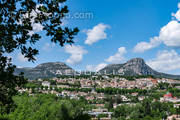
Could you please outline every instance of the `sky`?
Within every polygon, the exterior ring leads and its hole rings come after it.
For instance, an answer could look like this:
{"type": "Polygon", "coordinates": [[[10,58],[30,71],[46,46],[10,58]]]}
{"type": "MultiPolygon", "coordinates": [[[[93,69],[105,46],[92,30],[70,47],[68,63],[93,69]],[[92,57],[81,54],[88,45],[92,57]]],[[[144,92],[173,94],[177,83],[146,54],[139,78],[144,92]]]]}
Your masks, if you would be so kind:
{"type": "Polygon", "coordinates": [[[39,51],[39,55],[36,56],[36,63],[29,62],[17,49],[13,54],[9,55],[13,58],[13,63],[19,67],[34,67],[39,64],[47,62],[63,62],[76,70],[86,70],[97,71],[109,64],[116,64],[123,63],[133,58],[143,58],[148,65],[159,72],[174,74],[180,74],[180,5],[180,1],[176,0],[103,0],[68,0],[64,5],[68,5],[70,12],[64,20],[62,26],[62,27],[67,26],[70,28],[78,27],[80,31],[74,40],[76,42],[72,46],[68,45],[61,47],[50,42],[50,38],[45,36],[44,31],[42,31],[42,25],[34,24],[32,32],[37,32],[43,36],[39,42],[35,46],[39,51]]]}

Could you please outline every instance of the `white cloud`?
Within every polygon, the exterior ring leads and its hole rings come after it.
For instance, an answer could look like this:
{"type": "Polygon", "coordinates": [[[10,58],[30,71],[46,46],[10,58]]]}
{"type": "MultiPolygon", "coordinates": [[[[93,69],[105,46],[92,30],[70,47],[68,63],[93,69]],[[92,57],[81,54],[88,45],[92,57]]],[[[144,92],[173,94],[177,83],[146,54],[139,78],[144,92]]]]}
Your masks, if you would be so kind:
{"type": "Polygon", "coordinates": [[[178,55],[178,53],[174,50],[169,51],[165,50],[160,52],[157,54],[157,57],[151,60],[147,61],[147,64],[154,69],[162,72],[165,72],[178,69],[180,68],[180,55],[178,55]]]}
{"type": "Polygon", "coordinates": [[[178,3],[178,8],[179,8],[177,12],[176,13],[172,13],[173,18],[174,16],[179,22],[180,20],[180,3],[178,3]]]}
{"type": "Polygon", "coordinates": [[[37,23],[32,23],[32,26],[33,30],[31,31],[29,31],[29,35],[31,35],[37,32],[39,32],[43,30],[43,26],[41,24],[37,23]]]}
{"type": "Polygon", "coordinates": [[[70,56],[66,61],[67,63],[72,64],[76,64],[82,61],[84,53],[85,54],[87,54],[87,52],[83,47],[78,45],[79,46],[71,45],[66,45],[65,48],[65,52],[70,54],[70,56]]]}
{"type": "Polygon", "coordinates": [[[118,47],[118,52],[114,55],[109,57],[109,58],[105,60],[106,61],[97,65],[88,65],[86,66],[86,70],[91,71],[95,71],[96,72],[102,69],[108,65],[106,62],[113,63],[119,63],[125,60],[124,54],[128,53],[127,52],[125,47],[120,47],[119,49],[118,47]]]}
{"type": "Polygon", "coordinates": [[[137,44],[134,48],[134,52],[139,53],[143,53],[143,52],[158,46],[162,43],[161,42],[158,38],[159,37],[153,37],[155,38],[151,38],[149,43],[147,42],[141,42],[137,44]]]}
{"type": "Polygon", "coordinates": [[[55,44],[53,43],[45,43],[45,44],[42,48],[43,50],[49,52],[54,48],[55,44]]]}
{"type": "MultiPolygon", "coordinates": [[[[39,4],[40,5],[37,5],[35,10],[31,11],[31,12],[29,15],[28,13],[22,16],[25,18],[33,17],[32,18],[31,20],[32,30],[28,32],[30,33],[27,34],[31,35],[37,32],[39,32],[43,30],[43,26],[39,23],[35,23],[35,18],[38,16],[36,15],[42,11],[39,11],[38,8],[43,5],[39,4]]],[[[22,24],[22,21],[21,21],[19,22],[18,23],[18,24],[22,24]]],[[[49,14],[47,13],[43,13],[47,15],[49,14]]]]}
{"type": "Polygon", "coordinates": [[[178,3],[178,7],[180,10],[180,3],[178,3]]]}
{"type": "MultiPolygon", "coordinates": [[[[35,22],[34,18],[38,16],[36,15],[42,11],[39,11],[38,8],[42,5],[40,4],[36,6],[36,10],[31,12],[31,16],[33,16],[33,19],[31,21],[33,29],[32,31],[29,31],[30,36],[31,35],[37,32],[39,32],[43,30],[43,26],[39,23],[35,23],[34,20],[35,22]]],[[[47,15],[49,14],[45,13],[43,13],[47,15]]]]}
{"type": "Polygon", "coordinates": [[[93,71],[97,72],[107,66],[107,64],[105,63],[101,63],[97,65],[87,65],[86,68],[87,71],[93,71]]]}
{"type": "Polygon", "coordinates": [[[169,47],[180,47],[180,23],[177,21],[174,20],[170,22],[165,26],[161,29],[159,37],[160,40],[163,41],[164,44],[169,47]]]}
{"type": "Polygon", "coordinates": [[[101,24],[97,24],[99,25],[93,27],[93,29],[91,29],[87,30],[86,35],[87,33],[87,39],[85,40],[85,44],[92,45],[94,43],[98,42],[99,40],[106,39],[107,38],[107,34],[105,32],[106,29],[110,27],[110,26],[100,23],[101,24]]]}
{"type": "Polygon", "coordinates": [[[151,42],[141,42],[137,44],[134,48],[134,52],[141,53],[145,51],[149,50],[158,46],[162,43],[164,43],[166,46],[171,47],[180,47],[180,23],[177,21],[173,20],[171,21],[165,26],[161,28],[160,32],[158,37],[151,38],[150,41],[151,42]]]}
{"type": "Polygon", "coordinates": [[[177,20],[172,20],[166,25],[162,27],[159,33],[159,36],[157,36],[153,38],[150,39],[150,42],[141,42],[137,44],[134,48],[134,52],[141,53],[151,49],[157,47],[162,43],[167,46],[170,47],[180,47],[180,22],[179,24],[180,18],[180,4],[179,2],[178,7],[179,9],[176,14],[172,14],[176,19],[177,20]]]}
{"type": "Polygon", "coordinates": [[[28,60],[28,59],[24,57],[25,56],[20,53],[18,53],[17,58],[20,62],[27,62],[28,60]]]}
{"type": "Polygon", "coordinates": [[[119,63],[125,60],[124,55],[124,54],[128,53],[127,52],[125,47],[120,47],[118,50],[118,51],[115,55],[111,56],[107,59],[106,58],[106,62],[113,63],[119,63]]]}

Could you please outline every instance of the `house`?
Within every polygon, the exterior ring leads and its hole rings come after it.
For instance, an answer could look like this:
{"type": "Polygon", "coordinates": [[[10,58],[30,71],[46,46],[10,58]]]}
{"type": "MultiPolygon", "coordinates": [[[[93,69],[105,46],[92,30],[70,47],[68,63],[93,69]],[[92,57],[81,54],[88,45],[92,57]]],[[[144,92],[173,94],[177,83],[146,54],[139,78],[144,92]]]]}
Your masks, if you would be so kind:
{"type": "Polygon", "coordinates": [[[160,98],[160,101],[163,102],[171,102],[175,103],[180,102],[180,99],[176,98],[178,97],[173,97],[172,93],[167,92],[163,97],[164,98],[160,98]]]}
{"type": "Polygon", "coordinates": [[[180,108],[180,104],[174,104],[174,108],[180,108]]]}
{"type": "Polygon", "coordinates": [[[42,86],[46,87],[46,85],[49,89],[50,87],[50,82],[46,81],[44,81],[43,83],[42,81],[42,86]]]}
{"type": "Polygon", "coordinates": [[[121,95],[122,101],[127,102],[132,101],[126,97],[127,96],[121,95]]]}
{"type": "Polygon", "coordinates": [[[70,88],[69,85],[57,85],[57,88],[70,88]]]}
{"type": "Polygon", "coordinates": [[[111,120],[111,118],[107,117],[105,118],[100,118],[100,120],[111,120]]]}
{"type": "Polygon", "coordinates": [[[145,98],[145,96],[139,96],[138,99],[140,101],[144,100],[145,98]]]}
{"type": "Polygon", "coordinates": [[[21,94],[26,92],[28,90],[24,89],[19,89],[18,92],[21,93],[21,94]]]}
{"type": "Polygon", "coordinates": [[[94,100],[95,99],[94,96],[86,96],[86,100],[94,100]]]}
{"type": "Polygon", "coordinates": [[[108,112],[108,109],[102,109],[98,108],[100,109],[92,109],[92,112],[108,112]]]}
{"type": "Polygon", "coordinates": [[[107,118],[103,118],[99,120],[111,120],[111,118],[112,112],[108,112],[108,109],[104,109],[98,108],[100,109],[92,109],[92,111],[89,111],[88,114],[95,117],[96,118],[99,116],[97,115],[103,114],[109,116],[107,118]]]}
{"type": "Polygon", "coordinates": [[[180,120],[180,115],[170,115],[172,116],[168,116],[167,119],[168,120],[180,120]]]}
{"type": "Polygon", "coordinates": [[[163,98],[172,98],[172,96],[173,98],[172,93],[169,93],[169,92],[163,96],[165,97],[163,98]]]}

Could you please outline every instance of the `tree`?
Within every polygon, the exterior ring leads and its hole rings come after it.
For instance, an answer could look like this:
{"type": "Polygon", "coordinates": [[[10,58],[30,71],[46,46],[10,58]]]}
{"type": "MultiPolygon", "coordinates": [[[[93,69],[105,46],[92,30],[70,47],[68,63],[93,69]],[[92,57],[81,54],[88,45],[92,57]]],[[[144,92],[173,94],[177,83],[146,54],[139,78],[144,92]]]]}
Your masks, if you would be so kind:
{"type": "Polygon", "coordinates": [[[151,100],[147,98],[146,98],[142,101],[142,105],[144,108],[144,114],[146,115],[150,115],[151,111],[151,100]]]}
{"type": "Polygon", "coordinates": [[[48,86],[45,86],[45,90],[48,90],[48,86]]]}
{"type": "Polygon", "coordinates": [[[117,95],[115,98],[115,102],[118,104],[122,103],[123,101],[120,95],[117,95]]]}
{"type": "Polygon", "coordinates": [[[16,119],[17,120],[89,120],[90,118],[90,116],[82,111],[86,108],[85,104],[80,101],[76,100],[62,99],[60,99],[54,95],[46,94],[39,94],[35,96],[36,97],[26,95],[16,96],[14,98],[15,103],[16,101],[17,107],[14,112],[11,112],[7,117],[11,118],[12,120],[16,119]]]}
{"type": "Polygon", "coordinates": [[[62,4],[67,0],[1,0],[0,3],[0,103],[1,113],[7,112],[8,113],[13,103],[12,98],[17,92],[15,88],[20,86],[26,83],[26,81],[23,77],[23,73],[18,76],[13,75],[16,66],[12,65],[11,60],[7,56],[7,54],[11,53],[15,50],[19,50],[28,60],[33,62],[36,60],[34,56],[38,54],[38,50],[32,47],[36,42],[40,40],[41,36],[36,30],[35,32],[34,26],[38,26],[43,31],[47,34],[46,35],[51,37],[51,42],[57,43],[61,46],[67,43],[72,44],[74,43],[73,38],[79,32],[78,28],[70,29],[67,27],[61,27],[62,21],[68,11],[68,7],[66,6],[62,7],[62,4]],[[2,108],[6,108],[3,111],[2,108]]]}
{"type": "Polygon", "coordinates": [[[2,57],[0,53],[0,113],[2,114],[10,112],[10,110],[13,106],[13,103],[12,96],[16,94],[17,92],[17,90],[15,89],[17,86],[22,87],[22,85],[26,83],[26,81],[22,75],[22,74],[18,76],[13,75],[14,70],[15,66],[14,66],[8,61],[11,61],[6,58],[8,57],[2,57]]]}

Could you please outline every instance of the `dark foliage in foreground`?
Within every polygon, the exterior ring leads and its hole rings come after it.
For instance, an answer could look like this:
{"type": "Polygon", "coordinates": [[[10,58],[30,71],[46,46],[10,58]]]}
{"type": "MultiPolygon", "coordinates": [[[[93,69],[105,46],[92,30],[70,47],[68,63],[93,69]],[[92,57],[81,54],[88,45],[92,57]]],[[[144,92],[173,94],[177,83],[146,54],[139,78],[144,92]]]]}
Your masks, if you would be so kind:
{"type": "Polygon", "coordinates": [[[0,98],[0,113],[2,114],[11,112],[13,103],[12,98],[17,92],[14,87],[20,87],[27,81],[23,79],[22,73],[20,76],[14,76],[13,74],[15,67],[11,64],[11,60],[6,57],[9,53],[11,53],[16,50],[18,50],[30,61],[36,61],[35,57],[38,53],[38,50],[34,46],[36,42],[40,40],[41,36],[37,31],[33,29],[33,26],[37,26],[42,28],[45,34],[50,37],[52,42],[56,43],[62,46],[67,43],[72,44],[74,36],[80,31],[76,28],[74,29],[70,29],[67,27],[61,27],[63,16],[64,18],[67,12],[68,14],[68,10],[67,6],[60,6],[67,0],[1,0],[0,3],[0,98]]]}

